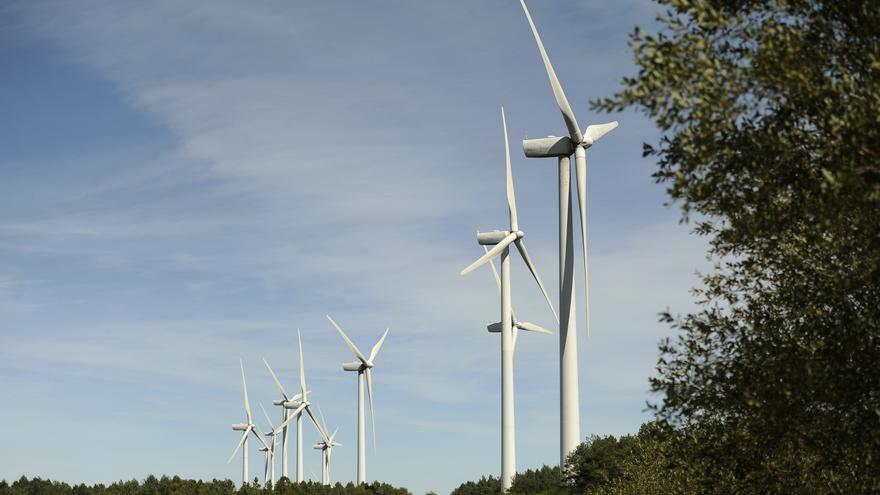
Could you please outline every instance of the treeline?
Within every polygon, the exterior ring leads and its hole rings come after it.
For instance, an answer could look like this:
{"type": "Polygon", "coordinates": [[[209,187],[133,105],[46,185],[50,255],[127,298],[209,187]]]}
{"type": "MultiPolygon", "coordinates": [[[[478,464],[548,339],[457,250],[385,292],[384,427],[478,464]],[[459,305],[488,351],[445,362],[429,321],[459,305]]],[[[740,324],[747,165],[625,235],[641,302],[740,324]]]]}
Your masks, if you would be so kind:
{"type": "Polygon", "coordinates": [[[89,485],[81,484],[71,485],[66,483],[35,478],[29,479],[23,476],[11,484],[4,480],[0,481],[0,495],[270,495],[413,495],[407,489],[395,487],[385,483],[375,482],[357,486],[350,482],[345,485],[338,483],[328,486],[315,482],[293,483],[284,478],[278,481],[274,487],[262,487],[256,478],[253,483],[239,487],[232,480],[216,480],[208,481],[183,479],[177,476],[157,478],[149,475],[142,483],[136,480],[120,481],[106,485],[102,484],[89,485]]]}

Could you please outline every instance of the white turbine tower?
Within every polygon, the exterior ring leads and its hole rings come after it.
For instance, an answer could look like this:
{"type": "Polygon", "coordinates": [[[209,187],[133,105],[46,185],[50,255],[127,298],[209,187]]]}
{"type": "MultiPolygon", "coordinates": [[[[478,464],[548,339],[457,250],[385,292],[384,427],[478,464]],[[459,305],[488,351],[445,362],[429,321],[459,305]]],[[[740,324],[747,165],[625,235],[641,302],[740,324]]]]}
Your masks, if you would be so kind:
{"type": "Polygon", "coordinates": [[[260,403],[260,407],[269,425],[270,429],[268,432],[264,432],[264,436],[271,436],[272,441],[271,448],[262,447],[260,450],[266,453],[266,464],[264,476],[264,483],[268,485],[268,480],[271,480],[272,485],[274,486],[276,478],[275,467],[275,460],[278,432],[277,432],[262,403],[260,403]]]}
{"type": "Polygon", "coordinates": [[[507,198],[509,211],[509,230],[478,233],[477,237],[478,243],[485,246],[495,244],[483,256],[460,272],[466,274],[497,256],[501,255],[501,350],[502,372],[502,443],[501,476],[502,490],[506,492],[510,488],[513,477],[516,473],[515,444],[514,393],[513,384],[513,319],[511,303],[509,245],[514,244],[541,290],[555,318],[556,314],[546,290],[528,254],[523,241],[524,234],[519,228],[518,224],[506,125],[503,107],[501,111],[505,143],[506,179],[507,198]]]}
{"type": "Polygon", "coordinates": [[[358,427],[357,484],[365,483],[366,479],[365,456],[365,428],[364,395],[363,391],[365,378],[369,397],[374,446],[375,449],[375,422],[372,393],[372,369],[374,365],[374,361],[389,331],[388,327],[382,336],[372,349],[368,358],[358,349],[341,328],[328,314],[327,318],[340,334],[359,361],[351,363],[343,363],[343,370],[348,371],[357,371],[358,415],[357,419],[358,427]]]}
{"type": "MultiPolygon", "coordinates": [[[[304,362],[301,336],[298,330],[298,336],[300,360],[300,383],[301,391],[290,399],[282,402],[283,407],[287,410],[293,409],[293,412],[286,415],[286,419],[282,422],[280,426],[274,430],[277,433],[285,431],[291,421],[296,420],[296,428],[297,432],[296,441],[296,482],[303,482],[302,423],[301,419],[303,410],[307,413],[316,426],[320,431],[320,427],[310,407],[305,377],[304,362]]],[[[286,399],[288,396],[281,383],[268,363],[264,360],[279,390],[286,399]]]]}
{"type": "Polygon", "coordinates": [[[560,348],[560,467],[563,468],[566,457],[580,442],[579,398],[574,270],[574,244],[572,233],[570,178],[570,155],[575,154],[578,197],[582,239],[585,285],[586,327],[588,337],[590,332],[588,257],[586,234],[586,162],[585,149],[591,147],[595,141],[618,126],[616,121],[608,123],[588,126],[582,133],[550,61],[524,0],[519,0],[532,31],[547,73],[551,87],[569,133],[567,137],[550,137],[523,141],[523,149],[526,157],[557,157],[559,178],[559,242],[560,324],[559,328],[560,348]]]}
{"type": "Polygon", "coordinates": [[[235,449],[226,464],[232,461],[239,449],[243,447],[243,462],[242,479],[243,484],[248,483],[248,439],[250,434],[253,433],[263,446],[268,448],[268,446],[257,429],[252,419],[246,383],[243,368],[243,364],[240,359],[241,374],[242,378],[244,395],[244,399],[247,423],[232,424],[232,429],[238,431],[243,431],[241,438],[235,449]]]}

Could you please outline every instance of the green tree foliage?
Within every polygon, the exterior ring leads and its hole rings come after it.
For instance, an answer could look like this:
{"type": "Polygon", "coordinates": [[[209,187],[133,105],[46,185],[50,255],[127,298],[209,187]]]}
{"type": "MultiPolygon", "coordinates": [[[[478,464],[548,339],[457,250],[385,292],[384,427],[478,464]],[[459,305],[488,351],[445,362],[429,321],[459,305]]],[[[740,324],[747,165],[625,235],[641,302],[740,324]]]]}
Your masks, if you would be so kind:
{"type": "Polygon", "coordinates": [[[452,491],[449,495],[497,495],[501,490],[501,484],[500,479],[492,476],[487,477],[483,476],[479,481],[468,481],[463,483],[452,491]]]}
{"type": "Polygon", "coordinates": [[[667,494],[695,495],[698,493],[686,477],[686,471],[680,464],[679,458],[671,449],[670,435],[655,422],[642,425],[638,434],[631,442],[623,455],[616,464],[615,474],[604,482],[585,492],[590,495],[644,495],[667,494]]]}
{"type": "Polygon", "coordinates": [[[581,493],[599,488],[620,476],[620,465],[622,461],[631,451],[635,443],[634,437],[627,435],[616,438],[610,435],[602,437],[593,435],[569,454],[566,460],[566,475],[564,482],[574,493],[581,493]]]}
{"type": "Polygon", "coordinates": [[[509,492],[511,495],[532,494],[541,494],[548,495],[553,494],[568,493],[562,489],[560,481],[560,474],[558,466],[549,466],[545,465],[538,469],[529,469],[524,472],[515,474],[509,492]]]}
{"type": "Polygon", "coordinates": [[[135,480],[129,481],[120,481],[109,485],[97,484],[92,486],[82,485],[71,486],[65,483],[45,480],[38,478],[29,479],[23,477],[9,485],[4,481],[0,482],[0,495],[412,495],[408,490],[377,482],[357,486],[352,483],[327,486],[314,482],[298,483],[291,483],[286,480],[280,481],[275,488],[260,488],[258,484],[237,487],[235,483],[229,480],[215,480],[207,482],[199,480],[186,480],[175,476],[157,478],[151,475],[141,483],[135,480]]]}
{"type": "Polygon", "coordinates": [[[696,217],[696,232],[709,237],[715,267],[697,291],[699,310],[679,318],[663,317],[681,332],[677,340],[664,342],[652,388],[665,398],[655,408],[672,435],[670,451],[702,493],[880,493],[880,2],[843,0],[659,0],[664,7],[656,35],[636,30],[631,39],[638,71],[616,96],[595,102],[597,108],[611,111],[634,107],[644,111],[664,133],[659,143],[644,147],[660,164],[655,176],[682,207],[684,219],[696,217]]]}

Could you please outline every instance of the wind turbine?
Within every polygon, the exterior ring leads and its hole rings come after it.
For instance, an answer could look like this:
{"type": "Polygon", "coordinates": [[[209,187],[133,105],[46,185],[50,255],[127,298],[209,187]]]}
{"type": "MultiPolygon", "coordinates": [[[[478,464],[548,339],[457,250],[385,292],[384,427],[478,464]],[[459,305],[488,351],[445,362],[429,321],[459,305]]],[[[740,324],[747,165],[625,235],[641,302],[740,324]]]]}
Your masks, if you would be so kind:
{"type": "Polygon", "coordinates": [[[351,363],[343,363],[343,370],[348,371],[357,371],[358,415],[357,419],[358,429],[358,451],[357,484],[365,483],[366,478],[365,457],[365,446],[364,401],[363,386],[365,377],[369,398],[374,444],[375,449],[375,422],[372,393],[372,380],[371,376],[375,358],[380,350],[389,331],[388,327],[382,336],[372,349],[368,358],[358,349],[341,328],[328,314],[327,318],[340,334],[359,361],[351,363]]]}
{"type": "Polygon", "coordinates": [[[254,424],[252,418],[242,361],[240,360],[241,371],[244,394],[244,399],[247,423],[240,423],[231,425],[233,430],[238,431],[243,431],[241,438],[235,449],[227,462],[231,462],[239,450],[243,447],[243,464],[242,479],[243,484],[248,484],[248,438],[252,432],[264,447],[269,448],[254,424]]]}
{"type": "Polygon", "coordinates": [[[338,427],[331,436],[328,438],[316,443],[313,447],[322,451],[322,483],[325,485],[331,485],[330,472],[330,464],[332,456],[332,449],[336,446],[342,446],[342,444],[335,441],[335,437],[338,431],[338,427]]]}
{"type": "MultiPolygon", "coordinates": [[[[282,408],[282,438],[281,463],[282,477],[288,477],[288,455],[289,433],[289,426],[290,410],[299,408],[302,398],[302,394],[297,394],[292,396],[288,395],[274,371],[264,357],[263,361],[275,381],[276,386],[282,395],[282,399],[273,400],[273,404],[282,408]]],[[[298,440],[301,432],[298,428],[298,440]]]]}
{"type": "Polygon", "coordinates": [[[322,413],[319,407],[319,411],[323,425],[325,425],[318,429],[321,434],[322,440],[313,446],[314,449],[318,449],[322,451],[322,483],[325,485],[330,485],[330,463],[332,456],[332,449],[336,446],[342,446],[342,444],[335,442],[335,437],[338,431],[338,427],[331,436],[327,436],[326,431],[326,422],[322,413]]]}
{"type": "MultiPolygon", "coordinates": [[[[298,336],[300,360],[300,382],[301,392],[293,397],[292,400],[284,401],[282,404],[284,408],[293,410],[275,431],[276,433],[286,430],[291,421],[296,420],[296,427],[297,431],[296,444],[297,459],[296,470],[296,482],[303,482],[302,427],[301,417],[304,410],[307,413],[316,427],[320,428],[312,411],[308,399],[308,391],[305,379],[304,362],[301,338],[301,335],[298,329],[298,336]]],[[[288,397],[276,375],[267,362],[265,362],[279,390],[283,396],[288,397]]]]}
{"type": "MultiPolygon", "coordinates": [[[[272,438],[271,448],[262,447],[260,450],[266,452],[266,465],[265,469],[264,480],[268,480],[270,479],[273,486],[276,480],[275,473],[275,451],[277,444],[277,439],[278,433],[261,402],[260,407],[270,427],[269,431],[264,433],[265,436],[271,436],[272,438]]],[[[267,484],[267,481],[263,482],[267,484]]]]}
{"type": "Polygon", "coordinates": [[[524,153],[528,157],[557,157],[559,178],[559,235],[560,331],[560,466],[564,466],[565,459],[580,443],[579,399],[574,271],[574,250],[572,232],[570,178],[570,156],[574,153],[577,179],[577,191],[581,224],[585,285],[586,328],[588,337],[590,332],[588,257],[586,234],[586,161],[585,150],[593,145],[600,138],[618,126],[617,121],[587,127],[582,133],[550,61],[524,0],[519,0],[531,28],[547,73],[551,88],[568,130],[570,136],[522,140],[524,153]]]}
{"type": "Polygon", "coordinates": [[[516,473],[515,444],[514,396],[513,381],[513,319],[511,304],[509,245],[514,244],[541,290],[555,318],[556,313],[536,269],[529,256],[522,239],[524,234],[519,228],[518,223],[505,116],[503,107],[501,111],[505,143],[506,179],[507,198],[509,211],[509,231],[495,231],[477,234],[477,242],[484,246],[494,244],[492,248],[487,250],[483,256],[460,272],[463,276],[497,256],[501,255],[501,318],[502,404],[502,437],[501,482],[503,492],[509,490],[513,477],[516,473]]]}
{"type": "MultiPolygon", "coordinates": [[[[518,330],[528,331],[545,334],[552,335],[552,331],[535,324],[529,322],[519,321],[511,305],[512,331],[512,347],[515,353],[518,334],[518,330]]],[[[493,260],[489,261],[496,284],[500,292],[502,288],[501,280],[493,260]]],[[[502,322],[498,322],[487,325],[487,331],[491,333],[501,333],[502,329],[502,322]]],[[[488,247],[484,245],[483,248],[485,252],[488,252],[488,247]]]]}

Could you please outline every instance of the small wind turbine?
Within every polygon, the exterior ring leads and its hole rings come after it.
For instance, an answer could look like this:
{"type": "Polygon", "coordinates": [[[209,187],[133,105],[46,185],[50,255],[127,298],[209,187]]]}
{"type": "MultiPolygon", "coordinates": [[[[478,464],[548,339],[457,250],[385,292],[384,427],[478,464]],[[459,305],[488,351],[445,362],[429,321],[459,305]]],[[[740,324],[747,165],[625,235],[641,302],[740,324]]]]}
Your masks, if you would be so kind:
{"type": "Polygon", "coordinates": [[[501,256],[501,298],[502,396],[502,459],[501,476],[502,490],[506,492],[511,486],[513,477],[516,473],[515,444],[514,396],[513,381],[513,316],[511,308],[509,246],[514,243],[538,285],[555,317],[556,313],[545,288],[528,254],[523,241],[524,233],[519,229],[517,215],[507,134],[506,120],[503,107],[501,111],[505,142],[506,184],[510,226],[508,231],[495,231],[477,234],[477,240],[480,245],[495,245],[476,261],[460,272],[463,276],[497,256],[501,256]]]}
{"type": "Polygon", "coordinates": [[[327,318],[340,334],[357,359],[357,362],[349,363],[343,363],[343,370],[348,371],[357,371],[358,415],[357,419],[358,427],[358,451],[357,484],[365,483],[366,478],[365,467],[365,448],[364,399],[363,388],[365,378],[369,397],[373,436],[375,449],[375,422],[372,393],[372,381],[371,374],[375,359],[389,331],[388,327],[377,343],[372,349],[368,358],[358,349],[341,328],[328,314],[327,318]]]}
{"type": "Polygon", "coordinates": [[[325,485],[330,485],[331,481],[330,472],[330,463],[332,456],[332,450],[334,446],[342,446],[342,444],[334,441],[338,428],[328,437],[326,433],[326,422],[322,412],[319,407],[319,411],[323,425],[319,430],[323,439],[312,447],[315,449],[320,449],[322,452],[322,483],[325,485]]]}
{"type": "MultiPolygon", "coordinates": [[[[527,331],[551,335],[553,332],[538,325],[530,322],[518,321],[511,305],[512,331],[512,347],[515,352],[518,334],[518,330],[522,330],[527,331]]],[[[501,279],[494,264],[494,260],[489,261],[495,281],[500,293],[502,289],[501,279]]],[[[502,329],[502,322],[498,322],[487,325],[487,331],[491,333],[501,333],[502,329]]],[[[488,252],[488,246],[483,246],[485,252],[488,252]]]]}
{"type": "MultiPolygon", "coordinates": [[[[296,482],[303,482],[302,425],[301,418],[303,410],[307,413],[316,427],[320,428],[312,411],[311,411],[305,377],[303,352],[300,332],[298,330],[298,336],[300,360],[300,380],[301,392],[292,398],[292,400],[284,401],[282,404],[285,409],[293,409],[293,412],[288,414],[286,418],[279,427],[275,429],[275,433],[285,431],[291,421],[296,420],[296,427],[297,431],[296,444],[297,459],[296,470],[296,482]]],[[[267,362],[265,362],[279,390],[283,396],[288,397],[276,375],[267,362]]]]}
{"type": "Polygon", "coordinates": [[[260,407],[269,425],[270,429],[269,431],[264,433],[265,436],[271,436],[272,438],[271,448],[262,447],[260,450],[266,452],[266,472],[264,475],[264,480],[271,480],[272,485],[274,485],[276,480],[275,473],[275,452],[277,444],[277,439],[278,433],[261,402],[260,407]]]}
{"type": "Polygon", "coordinates": [[[227,462],[231,462],[239,450],[243,447],[243,459],[242,484],[248,484],[248,438],[252,432],[264,447],[269,448],[254,424],[252,418],[242,361],[240,360],[241,371],[244,394],[244,399],[247,423],[232,424],[232,429],[236,431],[243,431],[241,438],[235,449],[227,462]]]}
{"type": "Polygon", "coordinates": [[[576,164],[577,191],[581,224],[585,286],[586,326],[588,337],[590,332],[588,257],[586,233],[586,161],[585,150],[593,145],[600,138],[618,126],[617,121],[596,125],[591,125],[581,132],[572,109],[561,86],[524,0],[519,0],[536,41],[553,93],[570,135],[565,137],[552,136],[545,138],[523,140],[523,150],[527,157],[558,157],[559,177],[559,303],[561,320],[559,325],[560,351],[560,466],[564,466],[564,462],[570,452],[578,446],[581,440],[580,435],[578,374],[574,271],[574,244],[572,233],[570,180],[571,182],[570,157],[574,152],[576,164]]]}
{"type": "MultiPolygon", "coordinates": [[[[282,399],[273,400],[273,404],[282,408],[282,424],[284,424],[281,434],[282,439],[281,460],[281,472],[282,477],[288,477],[288,457],[289,429],[288,427],[291,409],[298,409],[302,398],[302,394],[297,394],[292,396],[288,395],[274,371],[264,357],[263,361],[273,378],[279,391],[282,395],[282,399]]],[[[298,430],[297,440],[297,444],[300,445],[299,435],[302,431],[298,430]]]]}

